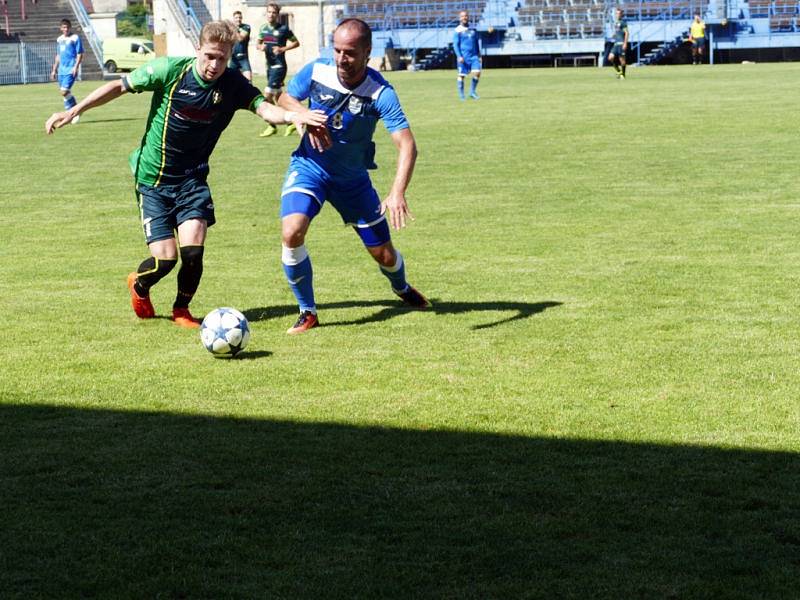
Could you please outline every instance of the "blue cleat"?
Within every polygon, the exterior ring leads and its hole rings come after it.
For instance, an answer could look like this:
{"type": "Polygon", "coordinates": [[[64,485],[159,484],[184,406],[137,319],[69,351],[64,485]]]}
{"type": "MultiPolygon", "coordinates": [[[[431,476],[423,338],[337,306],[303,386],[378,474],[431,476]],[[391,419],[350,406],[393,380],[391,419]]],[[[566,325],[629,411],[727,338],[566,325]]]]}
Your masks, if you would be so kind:
{"type": "Polygon", "coordinates": [[[475,99],[473,100],[478,100],[479,98],[479,97],[476,92],[471,92],[470,94],[470,98],[475,99]]]}

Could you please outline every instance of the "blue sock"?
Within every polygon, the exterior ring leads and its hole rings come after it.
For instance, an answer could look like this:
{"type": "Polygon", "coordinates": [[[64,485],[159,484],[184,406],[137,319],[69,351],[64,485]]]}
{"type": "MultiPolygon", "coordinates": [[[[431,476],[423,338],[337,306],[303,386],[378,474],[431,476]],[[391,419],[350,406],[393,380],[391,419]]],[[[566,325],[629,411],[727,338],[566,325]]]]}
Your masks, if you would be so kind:
{"type": "Polygon", "coordinates": [[[403,292],[407,289],[408,285],[406,280],[404,262],[402,255],[398,251],[395,265],[392,267],[379,266],[381,271],[390,281],[392,288],[395,292],[403,292]]]}
{"type": "Polygon", "coordinates": [[[463,78],[457,80],[457,86],[459,97],[463,99],[464,97],[464,82],[463,78]]]}
{"type": "Polygon", "coordinates": [[[64,106],[65,110],[68,110],[77,104],[77,101],[74,96],[71,93],[64,97],[64,106]]]}
{"type": "Polygon", "coordinates": [[[470,93],[475,95],[476,91],[476,90],[479,80],[478,78],[472,78],[471,82],[471,86],[470,93]]]}
{"type": "Polygon", "coordinates": [[[316,314],[313,286],[313,274],[311,262],[304,245],[296,248],[283,247],[282,261],[285,274],[290,287],[298,303],[301,312],[308,311],[316,314]]]}

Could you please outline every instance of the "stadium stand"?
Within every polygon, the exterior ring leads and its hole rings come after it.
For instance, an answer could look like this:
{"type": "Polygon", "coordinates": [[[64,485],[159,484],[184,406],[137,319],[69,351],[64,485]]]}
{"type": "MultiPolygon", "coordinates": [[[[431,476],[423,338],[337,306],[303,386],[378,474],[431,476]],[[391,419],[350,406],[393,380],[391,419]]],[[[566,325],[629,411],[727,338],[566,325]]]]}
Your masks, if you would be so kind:
{"type": "Polygon", "coordinates": [[[522,26],[534,26],[535,39],[559,39],[603,37],[605,14],[606,13],[604,3],[598,0],[527,0],[525,5],[520,7],[518,13],[518,23],[522,26]]]}
{"type": "MultiPolygon", "coordinates": [[[[29,44],[34,43],[52,43],[52,52],[42,60],[49,60],[48,73],[55,54],[55,41],[59,34],[59,23],[64,17],[71,20],[74,32],[80,35],[85,49],[85,53],[81,69],[81,76],[83,80],[96,79],[102,79],[103,73],[100,64],[92,51],[87,37],[73,11],[68,0],[38,0],[34,2],[23,0],[23,2],[17,1],[11,1],[6,4],[9,26],[8,38],[13,41],[29,44]]],[[[88,1],[88,9],[91,10],[91,3],[88,1]]],[[[84,0],[84,6],[87,7],[87,0],[84,0]]]]}
{"type": "Polygon", "coordinates": [[[784,32],[792,32],[796,31],[798,8],[798,2],[795,0],[775,0],[771,8],[770,15],[770,31],[779,33],[784,32]]]}
{"type": "Polygon", "coordinates": [[[374,30],[387,30],[403,28],[419,28],[444,23],[456,23],[458,12],[462,10],[468,10],[472,14],[478,16],[482,14],[486,3],[485,1],[468,0],[464,2],[405,2],[352,0],[346,4],[345,13],[349,16],[359,18],[367,22],[374,30]]]}

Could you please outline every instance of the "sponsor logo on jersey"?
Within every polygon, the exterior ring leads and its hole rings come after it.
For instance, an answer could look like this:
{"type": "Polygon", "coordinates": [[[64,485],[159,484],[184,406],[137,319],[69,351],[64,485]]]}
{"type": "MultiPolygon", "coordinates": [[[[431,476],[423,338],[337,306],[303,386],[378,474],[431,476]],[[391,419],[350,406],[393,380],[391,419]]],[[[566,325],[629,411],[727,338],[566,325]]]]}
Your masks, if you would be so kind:
{"type": "Polygon", "coordinates": [[[221,102],[222,98],[221,92],[218,90],[214,90],[212,94],[212,103],[214,104],[218,104],[221,102]]]}

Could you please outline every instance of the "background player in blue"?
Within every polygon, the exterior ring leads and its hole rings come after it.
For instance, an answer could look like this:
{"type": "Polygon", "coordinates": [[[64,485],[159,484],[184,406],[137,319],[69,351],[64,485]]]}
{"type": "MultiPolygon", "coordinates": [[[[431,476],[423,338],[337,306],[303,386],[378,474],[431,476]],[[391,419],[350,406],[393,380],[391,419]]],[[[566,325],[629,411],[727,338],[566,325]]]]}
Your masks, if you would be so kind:
{"type": "Polygon", "coordinates": [[[476,92],[481,73],[481,65],[479,37],[475,29],[469,27],[469,12],[465,10],[459,13],[460,24],[456,27],[453,39],[453,47],[456,55],[458,72],[457,83],[458,94],[461,100],[465,100],[464,79],[467,74],[472,73],[470,97],[477,100],[479,97],[476,92]]]}
{"type": "Polygon", "coordinates": [[[402,228],[411,217],[405,196],[413,171],[417,154],[416,143],[394,90],[380,74],[367,66],[371,49],[371,30],[364,21],[346,18],[335,30],[333,39],[334,59],[319,59],[307,65],[295,76],[277,103],[287,110],[296,111],[303,107],[299,102],[309,98],[310,108],[324,110],[328,116],[327,127],[333,142],[330,148],[321,152],[316,130],[310,127],[292,157],[282,191],[281,207],[282,227],[282,261],[287,279],[300,307],[300,316],[287,333],[293,334],[305,332],[318,324],[313,288],[311,263],[305,245],[305,237],[311,222],[327,200],[337,209],[345,223],[353,227],[391,285],[394,292],[409,306],[422,309],[430,306],[429,301],[406,281],[403,257],[392,245],[387,215],[394,229],[402,228]],[[382,204],[366,170],[375,168],[373,136],[378,119],[383,120],[399,153],[395,178],[390,192],[382,204]]]}
{"type": "MultiPolygon", "coordinates": [[[[67,19],[63,19],[60,24],[61,35],[57,38],[57,51],[51,73],[51,79],[55,80],[58,74],[59,89],[63,99],[64,107],[67,111],[78,103],[71,93],[71,89],[77,77],[80,65],[82,61],[84,52],[80,36],[71,32],[71,22],[67,19]]],[[[80,120],[78,115],[71,121],[74,125],[80,120]]]]}

